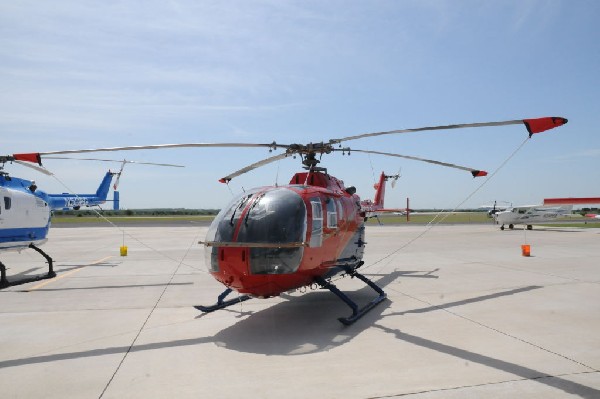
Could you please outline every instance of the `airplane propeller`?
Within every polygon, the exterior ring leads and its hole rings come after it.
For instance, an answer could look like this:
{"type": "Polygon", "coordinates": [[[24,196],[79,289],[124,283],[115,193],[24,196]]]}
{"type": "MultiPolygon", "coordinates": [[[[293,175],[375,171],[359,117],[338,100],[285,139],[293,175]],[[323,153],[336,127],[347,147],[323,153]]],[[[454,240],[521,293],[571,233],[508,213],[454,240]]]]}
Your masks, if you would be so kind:
{"type": "Polygon", "coordinates": [[[473,177],[486,176],[487,172],[480,170],[458,165],[411,156],[384,152],[346,148],[341,148],[342,142],[377,136],[415,132],[481,127],[502,126],[521,124],[525,126],[530,136],[566,124],[568,120],[561,117],[544,117],[540,118],[504,121],[434,126],[368,133],[345,137],[337,139],[331,139],[327,142],[303,144],[279,144],[274,141],[270,143],[198,143],[168,144],[137,146],[115,147],[77,150],[70,150],[20,154],[13,154],[14,159],[24,161],[41,164],[41,158],[50,155],[55,155],[100,152],[177,148],[188,148],[192,147],[209,148],[223,147],[228,148],[245,148],[260,147],[267,148],[271,151],[284,148],[285,152],[256,162],[218,180],[225,183],[235,177],[288,156],[297,154],[301,156],[303,165],[309,170],[318,170],[317,165],[320,161],[316,157],[317,153],[321,155],[341,151],[345,153],[358,152],[410,159],[467,171],[471,173],[473,177]],[[333,148],[338,144],[340,148],[333,148]]]}

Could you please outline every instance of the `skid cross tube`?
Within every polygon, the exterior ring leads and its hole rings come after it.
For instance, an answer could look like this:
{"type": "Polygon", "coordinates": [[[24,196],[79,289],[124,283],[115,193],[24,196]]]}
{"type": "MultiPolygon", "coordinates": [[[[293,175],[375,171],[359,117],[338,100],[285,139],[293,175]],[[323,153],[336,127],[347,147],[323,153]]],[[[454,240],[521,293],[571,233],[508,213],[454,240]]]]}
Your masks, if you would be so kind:
{"type": "Polygon", "coordinates": [[[237,298],[231,299],[227,301],[223,300],[233,291],[230,287],[225,290],[218,297],[217,303],[211,306],[207,306],[199,305],[193,307],[205,313],[209,313],[247,300],[251,299],[251,297],[247,295],[238,296],[237,298]]]}
{"type": "Polygon", "coordinates": [[[9,287],[11,286],[20,285],[44,279],[48,279],[56,277],[56,274],[53,269],[53,259],[47,254],[42,250],[33,244],[30,244],[29,247],[42,255],[46,260],[49,266],[48,273],[44,275],[29,277],[14,281],[8,281],[6,274],[6,269],[5,265],[0,262],[0,289],[9,287]]]}
{"type": "Polygon", "coordinates": [[[347,326],[352,324],[362,317],[380,303],[387,298],[386,293],[378,286],[362,274],[348,268],[347,272],[353,277],[357,277],[378,293],[379,295],[366,305],[361,308],[349,297],[341,291],[333,284],[320,277],[315,277],[315,282],[320,285],[320,286],[329,290],[337,296],[349,306],[352,310],[352,314],[348,317],[343,317],[337,318],[340,322],[347,326]]]}

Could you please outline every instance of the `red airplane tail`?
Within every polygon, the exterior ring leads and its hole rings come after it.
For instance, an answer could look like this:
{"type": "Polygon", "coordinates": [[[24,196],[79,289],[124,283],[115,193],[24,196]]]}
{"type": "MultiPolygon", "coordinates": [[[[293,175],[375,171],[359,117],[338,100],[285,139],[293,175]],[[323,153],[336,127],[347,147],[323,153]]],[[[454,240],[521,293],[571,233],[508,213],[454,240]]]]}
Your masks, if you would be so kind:
{"type": "Polygon", "coordinates": [[[380,209],[384,208],[386,182],[391,176],[386,176],[384,172],[382,172],[378,183],[374,184],[374,187],[376,191],[375,196],[373,202],[373,207],[376,209],[380,209]]]}
{"type": "Polygon", "coordinates": [[[378,182],[373,185],[376,191],[375,196],[373,200],[365,200],[360,203],[365,217],[377,217],[381,213],[390,213],[397,212],[406,213],[408,221],[408,198],[407,201],[407,209],[387,209],[384,207],[386,183],[388,180],[393,179],[392,186],[393,188],[395,182],[400,176],[399,174],[395,175],[387,175],[382,171],[378,182]]]}

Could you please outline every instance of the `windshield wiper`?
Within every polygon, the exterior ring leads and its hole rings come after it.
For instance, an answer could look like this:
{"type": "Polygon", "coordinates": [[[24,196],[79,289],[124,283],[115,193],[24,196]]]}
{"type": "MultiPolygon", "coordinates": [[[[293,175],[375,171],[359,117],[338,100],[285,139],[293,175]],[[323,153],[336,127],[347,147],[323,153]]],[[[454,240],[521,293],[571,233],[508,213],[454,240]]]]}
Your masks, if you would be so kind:
{"type": "Polygon", "coordinates": [[[266,194],[267,193],[263,193],[259,195],[258,195],[253,204],[252,204],[245,217],[245,221],[244,222],[246,227],[248,224],[248,220],[249,216],[252,211],[258,204],[261,200],[266,194]]]}
{"type": "Polygon", "coordinates": [[[251,196],[243,197],[235,208],[233,213],[230,219],[230,225],[232,226],[234,225],[234,221],[233,223],[236,214],[238,210],[243,208],[251,196]]]}

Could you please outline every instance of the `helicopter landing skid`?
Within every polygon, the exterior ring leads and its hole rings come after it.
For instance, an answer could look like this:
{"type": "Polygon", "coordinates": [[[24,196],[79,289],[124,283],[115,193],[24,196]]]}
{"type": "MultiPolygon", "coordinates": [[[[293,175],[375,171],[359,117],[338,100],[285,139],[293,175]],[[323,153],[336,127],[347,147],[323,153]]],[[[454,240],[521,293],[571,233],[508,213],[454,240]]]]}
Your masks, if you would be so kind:
{"type": "Polygon", "coordinates": [[[362,317],[380,303],[386,299],[387,295],[380,287],[363,275],[353,270],[347,270],[347,273],[353,277],[357,277],[378,293],[379,295],[366,305],[359,309],[358,305],[344,293],[341,291],[333,284],[320,277],[315,277],[315,282],[324,288],[328,289],[348,305],[352,310],[352,314],[348,317],[341,317],[337,319],[342,323],[347,326],[352,324],[362,317]]]}
{"type": "Polygon", "coordinates": [[[205,313],[208,313],[245,301],[252,298],[250,296],[246,295],[239,296],[236,298],[224,301],[225,297],[232,292],[232,288],[228,288],[218,296],[217,304],[210,306],[205,306],[199,305],[193,307],[205,313]]]}
{"type": "Polygon", "coordinates": [[[41,280],[43,279],[47,279],[56,277],[56,274],[53,269],[53,261],[51,257],[42,250],[33,244],[30,244],[28,247],[33,249],[40,254],[46,259],[49,266],[48,274],[30,277],[14,281],[9,281],[6,276],[6,269],[5,265],[0,262],[0,289],[6,288],[11,286],[20,285],[41,280]]]}

